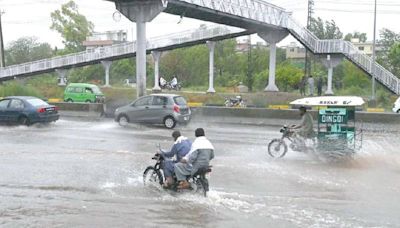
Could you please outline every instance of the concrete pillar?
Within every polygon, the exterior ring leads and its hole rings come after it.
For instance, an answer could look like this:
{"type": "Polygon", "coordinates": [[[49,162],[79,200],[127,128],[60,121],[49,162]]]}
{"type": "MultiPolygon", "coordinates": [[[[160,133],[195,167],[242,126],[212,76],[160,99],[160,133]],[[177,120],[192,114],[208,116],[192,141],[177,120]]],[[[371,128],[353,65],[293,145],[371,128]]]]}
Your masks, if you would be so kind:
{"type": "Polygon", "coordinates": [[[60,76],[58,77],[59,79],[58,85],[61,86],[66,86],[67,84],[67,78],[66,73],[67,75],[67,70],[65,69],[56,69],[56,73],[60,76]]]}
{"type": "Polygon", "coordinates": [[[276,44],[278,43],[285,38],[288,34],[288,32],[284,30],[271,30],[263,32],[257,34],[264,40],[270,44],[270,51],[269,72],[269,77],[268,84],[264,91],[269,92],[278,92],[279,90],[275,83],[276,63],[276,44]]]}
{"type": "Polygon", "coordinates": [[[155,64],[154,71],[154,85],[153,92],[160,92],[161,90],[161,89],[159,85],[159,63],[161,55],[161,52],[157,51],[153,51],[152,54],[153,59],[155,64]]]}
{"type": "Polygon", "coordinates": [[[215,44],[217,44],[213,41],[207,41],[207,45],[209,49],[209,88],[207,91],[207,93],[214,93],[216,92],[214,88],[214,60],[215,44]]]}
{"type": "Polygon", "coordinates": [[[324,66],[328,68],[327,88],[327,90],[325,91],[325,95],[334,95],[332,83],[333,79],[333,68],[340,64],[342,60],[342,57],[338,55],[327,55],[326,58],[322,58],[322,62],[324,65],[324,66]]]}
{"type": "Polygon", "coordinates": [[[269,73],[269,77],[268,84],[264,91],[273,92],[278,92],[279,90],[277,86],[276,85],[275,81],[276,65],[276,43],[270,43],[270,54],[269,73]]]}
{"type": "Polygon", "coordinates": [[[111,64],[112,66],[112,61],[101,61],[102,64],[105,69],[105,85],[103,86],[108,87],[110,87],[109,79],[109,75],[111,64]]]}
{"type": "MultiPolygon", "coordinates": [[[[137,39],[136,44],[136,72],[137,92],[137,97],[140,97],[146,95],[146,23],[144,22],[136,22],[136,35],[137,39]]],[[[143,15],[144,12],[139,13],[143,15]]]]}
{"type": "Polygon", "coordinates": [[[130,20],[136,22],[136,74],[137,92],[137,96],[140,97],[146,95],[146,23],[151,21],[167,7],[168,1],[166,0],[143,0],[141,1],[116,1],[115,4],[118,11],[119,11],[130,20]]]}

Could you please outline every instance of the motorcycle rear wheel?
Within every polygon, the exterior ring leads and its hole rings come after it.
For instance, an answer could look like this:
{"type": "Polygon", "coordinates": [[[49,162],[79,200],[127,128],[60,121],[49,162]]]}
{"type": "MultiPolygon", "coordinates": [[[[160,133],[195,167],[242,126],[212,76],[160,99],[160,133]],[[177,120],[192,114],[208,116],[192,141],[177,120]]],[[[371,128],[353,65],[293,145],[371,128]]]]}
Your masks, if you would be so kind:
{"type": "Polygon", "coordinates": [[[157,183],[157,184],[162,185],[164,180],[163,181],[163,177],[160,171],[155,169],[153,166],[150,166],[146,168],[143,174],[143,182],[145,186],[148,186],[153,185],[157,183]]]}
{"type": "Polygon", "coordinates": [[[268,145],[268,152],[270,156],[276,158],[280,158],[284,157],[287,152],[288,149],[286,144],[283,140],[279,139],[273,139],[268,145]]]}

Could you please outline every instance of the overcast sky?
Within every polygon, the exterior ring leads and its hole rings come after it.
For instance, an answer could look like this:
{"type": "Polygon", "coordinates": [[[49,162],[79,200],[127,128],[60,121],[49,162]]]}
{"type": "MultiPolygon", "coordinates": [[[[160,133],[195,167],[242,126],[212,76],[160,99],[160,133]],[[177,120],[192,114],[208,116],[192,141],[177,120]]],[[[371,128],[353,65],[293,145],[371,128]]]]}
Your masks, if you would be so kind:
{"type": "MultiPolygon", "coordinates": [[[[53,11],[60,8],[61,4],[68,2],[68,0],[0,0],[0,10],[5,12],[2,16],[5,45],[12,41],[24,36],[37,36],[41,42],[47,42],[54,46],[62,47],[61,35],[49,29],[51,23],[50,14],[53,11]]],[[[373,4],[374,0],[315,0],[315,17],[320,17],[325,20],[334,20],[344,34],[355,31],[366,32],[369,40],[372,40],[373,26],[373,4]]],[[[124,30],[128,31],[129,40],[133,39],[132,35],[135,31],[135,25],[123,17],[119,22],[114,21],[112,16],[115,11],[115,5],[111,2],[100,0],[75,0],[79,7],[79,11],[95,24],[95,31],[120,30],[124,30]]],[[[185,18],[178,25],[179,17],[162,13],[152,22],[148,24],[147,31],[147,36],[152,37],[195,28],[206,22],[185,18]]],[[[378,0],[378,17],[377,29],[388,28],[400,33],[400,0],[378,0]]],[[[307,10],[307,4],[308,0],[264,0],[282,7],[292,12],[295,18],[304,25],[306,24],[307,10]]],[[[278,44],[281,46],[293,41],[293,38],[289,38],[278,44]]]]}

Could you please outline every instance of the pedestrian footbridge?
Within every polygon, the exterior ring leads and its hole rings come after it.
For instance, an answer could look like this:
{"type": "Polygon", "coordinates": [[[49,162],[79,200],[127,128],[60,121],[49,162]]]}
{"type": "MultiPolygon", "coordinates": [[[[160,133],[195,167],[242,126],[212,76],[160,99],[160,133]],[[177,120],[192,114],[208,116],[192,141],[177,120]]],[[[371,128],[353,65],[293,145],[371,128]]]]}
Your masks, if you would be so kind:
{"type": "MultiPolygon", "coordinates": [[[[83,52],[4,68],[0,70],[0,81],[9,80],[15,78],[50,72],[55,70],[87,65],[97,63],[101,61],[119,59],[136,55],[137,66],[138,96],[145,94],[146,62],[146,52],[155,51],[163,51],[203,43],[207,41],[226,39],[243,35],[256,33],[270,44],[269,83],[266,91],[277,91],[278,89],[275,84],[275,64],[276,44],[289,34],[293,36],[315,55],[320,55],[330,70],[328,77],[328,91],[332,78],[332,69],[335,65],[333,58],[337,56],[345,57],[392,92],[400,95],[400,83],[399,78],[373,60],[348,41],[340,40],[323,40],[319,39],[307,29],[295,20],[285,9],[262,0],[107,0],[115,3],[116,9],[129,19],[137,23],[137,40],[135,44],[129,43],[103,48],[96,52],[83,52]],[[214,27],[200,32],[198,30],[180,34],[165,36],[154,39],[147,40],[145,36],[145,24],[153,19],[161,12],[237,27],[237,28],[214,27]]],[[[210,60],[210,92],[215,91],[212,87],[213,77],[213,61],[210,60]]],[[[213,59],[213,47],[212,42],[209,46],[210,50],[210,59],[213,59]]]]}

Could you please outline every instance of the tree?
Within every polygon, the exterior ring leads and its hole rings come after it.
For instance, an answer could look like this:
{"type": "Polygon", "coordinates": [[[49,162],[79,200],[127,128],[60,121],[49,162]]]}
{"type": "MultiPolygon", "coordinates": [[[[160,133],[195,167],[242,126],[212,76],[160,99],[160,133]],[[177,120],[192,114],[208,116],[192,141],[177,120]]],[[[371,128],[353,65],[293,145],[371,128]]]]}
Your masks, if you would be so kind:
{"type": "Polygon", "coordinates": [[[390,69],[394,75],[400,76],[400,42],[399,42],[397,43],[396,43],[390,48],[388,56],[389,62],[391,67],[390,69]]]}
{"type": "Polygon", "coordinates": [[[343,38],[343,34],[340,30],[339,28],[336,24],[334,20],[328,21],[323,21],[320,17],[316,18],[318,19],[312,18],[311,19],[310,31],[314,33],[319,39],[341,39],[343,38]]]}
{"type": "Polygon", "coordinates": [[[67,3],[62,5],[61,10],[57,10],[51,13],[52,24],[50,28],[60,33],[63,38],[63,42],[66,48],[70,52],[75,52],[84,50],[82,43],[86,38],[88,36],[93,32],[94,26],[92,22],[88,21],[84,15],[80,14],[78,10],[78,5],[72,0],[67,3]]]}
{"type": "Polygon", "coordinates": [[[7,65],[11,65],[29,62],[42,59],[49,58],[53,56],[53,51],[49,43],[42,43],[38,42],[36,37],[22,37],[15,41],[11,42],[6,51],[6,59],[7,65]]]}
{"type": "Polygon", "coordinates": [[[349,41],[350,41],[355,38],[356,38],[357,40],[358,38],[361,43],[365,43],[367,40],[367,35],[366,33],[354,32],[353,33],[349,33],[345,36],[344,40],[349,41]]]}

